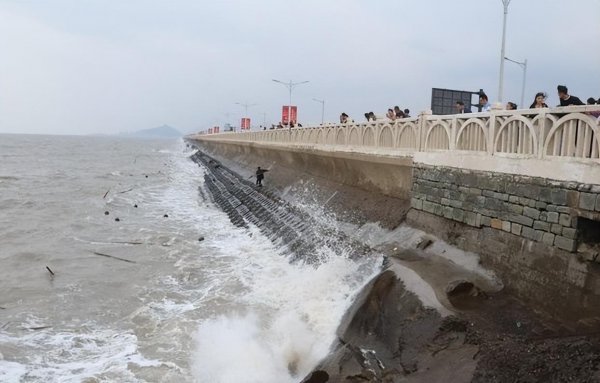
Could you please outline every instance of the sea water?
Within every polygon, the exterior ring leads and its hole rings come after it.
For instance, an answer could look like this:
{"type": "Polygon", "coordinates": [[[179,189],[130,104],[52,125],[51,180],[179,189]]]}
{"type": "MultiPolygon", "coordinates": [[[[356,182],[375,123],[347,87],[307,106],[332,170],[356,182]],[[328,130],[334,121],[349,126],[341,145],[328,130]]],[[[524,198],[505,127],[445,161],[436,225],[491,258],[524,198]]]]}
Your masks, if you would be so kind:
{"type": "Polygon", "coordinates": [[[182,140],[146,140],[106,137],[0,135],[0,382],[278,382],[298,382],[328,353],[341,318],[362,286],[379,270],[381,259],[349,260],[343,246],[320,248],[322,264],[289,263],[289,254],[278,248],[255,227],[237,228],[211,201],[203,187],[203,170],[188,158],[194,151],[182,140]]]}

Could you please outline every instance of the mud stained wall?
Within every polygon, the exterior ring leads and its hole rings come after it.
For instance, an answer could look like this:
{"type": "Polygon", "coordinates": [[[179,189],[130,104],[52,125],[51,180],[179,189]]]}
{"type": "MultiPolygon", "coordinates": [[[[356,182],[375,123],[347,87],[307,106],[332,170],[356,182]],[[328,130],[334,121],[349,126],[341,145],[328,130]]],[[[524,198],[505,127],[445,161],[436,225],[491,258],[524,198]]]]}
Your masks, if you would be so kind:
{"type": "Polygon", "coordinates": [[[358,153],[323,151],[306,148],[296,148],[270,147],[266,145],[249,143],[217,142],[205,140],[196,142],[209,154],[219,159],[235,163],[251,177],[257,166],[271,169],[267,176],[269,180],[275,180],[281,186],[289,185],[299,178],[306,175],[317,177],[330,181],[404,200],[409,200],[412,186],[412,159],[408,157],[389,157],[377,155],[367,155],[358,153]]]}

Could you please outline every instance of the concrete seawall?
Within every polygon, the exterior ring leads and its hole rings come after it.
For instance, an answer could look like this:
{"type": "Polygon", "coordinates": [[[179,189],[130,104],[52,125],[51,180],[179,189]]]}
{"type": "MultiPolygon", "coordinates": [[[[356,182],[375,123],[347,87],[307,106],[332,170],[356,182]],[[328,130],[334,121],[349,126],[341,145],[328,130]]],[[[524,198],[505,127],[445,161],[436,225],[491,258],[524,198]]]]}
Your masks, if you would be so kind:
{"type": "Polygon", "coordinates": [[[407,219],[410,225],[427,231],[465,250],[480,254],[483,265],[496,271],[509,291],[549,313],[573,320],[592,320],[600,316],[600,264],[596,263],[600,238],[597,196],[600,187],[575,181],[554,181],[548,179],[435,166],[416,162],[409,156],[397,156],[342,150],[324,150],[309,146],[285,146],[254,142],[221,141],[212,139],[194,141],[201,149],[243,175],[252,176],[257,166],[271,167],[266,180],[283,194],[294,188],[305,187],[309,179],[316,192],[325,190],[320,199],[323,203],[334,192],[337,211],[360,213],[363,221],[379,221],[392,228],[407,219]]]}
{"type": "Polygon", "coordinates": [[[238,164],[250,172],[254,172],[257,165],[265,166],[277,164],[270,170],[276,182],[290,183],[301,175],[308,175],[320,178],[397,198],[409,199],[412,187],[412,157],[394,157],[369,155],[362,153],[335,151],[327,151],[298,147],[283,148],[254,143],[246,143],[202,141],[202,147],[210,153],[219,155],[238,164]]]}
{"type": "Polygon", "coordinates": [[[383,227],[393,228],[403,222],[410,205],[410,196],[412,185],[412,159],[408,157],[395,158],[383,156],[375,157],[359,153],[322,151],[308,148],[281,148],[263,144],[207,141],[194,141],[206,153],[217,158],[229,167],[248,178],[253,178],[257,165],[268,169],[266,184],[285,196],[292,204],[297,196],[309,194],[319,204],[327,203],[344,220],[359,223],[370,221],[379,221],[383,227]]]}

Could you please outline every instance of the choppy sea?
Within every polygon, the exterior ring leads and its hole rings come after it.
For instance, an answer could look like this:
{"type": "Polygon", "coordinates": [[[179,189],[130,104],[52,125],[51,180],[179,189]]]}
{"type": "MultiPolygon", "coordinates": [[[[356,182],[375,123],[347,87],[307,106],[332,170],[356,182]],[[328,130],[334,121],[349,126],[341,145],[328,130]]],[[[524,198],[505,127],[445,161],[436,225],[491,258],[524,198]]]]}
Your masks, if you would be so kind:
{"type": "Polygon", "coordinates": [[[16,135],[0,135],[0,382],[138,382],[283,383],[300,381],[328,352],[341,318],[362,286],[379,270],[380,259],[349,260],[342,247],[319,248],[323,262],[317,265],[289,261],[288,256],[251,224],[249,229],[235,227],[211,201],[203,185],[203,170],[188,158],[194,151],[182,140],[148,140],[100,137],[16,135]]]}

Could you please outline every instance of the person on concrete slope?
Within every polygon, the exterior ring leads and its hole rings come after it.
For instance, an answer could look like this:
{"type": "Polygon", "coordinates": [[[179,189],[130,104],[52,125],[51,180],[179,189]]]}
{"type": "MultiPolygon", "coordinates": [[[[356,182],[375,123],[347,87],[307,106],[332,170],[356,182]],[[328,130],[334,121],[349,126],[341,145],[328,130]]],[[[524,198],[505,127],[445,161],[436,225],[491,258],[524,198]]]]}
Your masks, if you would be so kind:
{"type": "Polygon", "coordinates": [[[261,169],[261,167],[259,166],[256,171],[256,185],[260,187],[262,187],[262,181],[264,178],[264,173],[270,171],[267,169],[261,169]]]}

